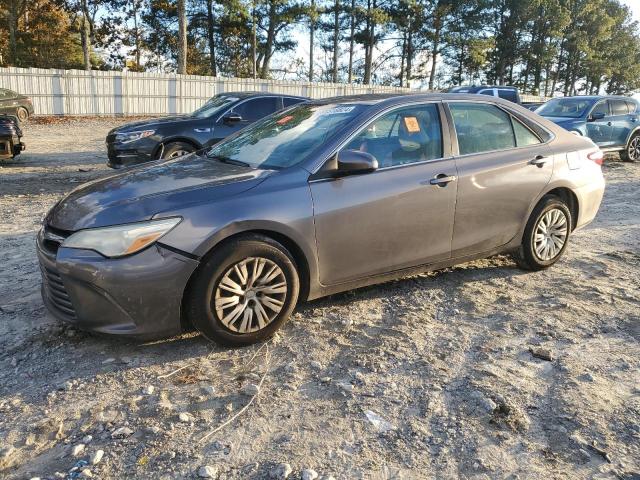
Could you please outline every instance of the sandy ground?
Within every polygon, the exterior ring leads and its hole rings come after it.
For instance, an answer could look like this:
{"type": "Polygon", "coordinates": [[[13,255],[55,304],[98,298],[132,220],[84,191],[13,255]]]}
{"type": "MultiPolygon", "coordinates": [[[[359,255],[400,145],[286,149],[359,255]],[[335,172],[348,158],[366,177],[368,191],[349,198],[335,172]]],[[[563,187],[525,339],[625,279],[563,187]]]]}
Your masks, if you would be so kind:
{"type": "Polygon", "coordinates": [[[321,478],[351,479],[494,478],[527,479],[640,478],[640,166],[607,159],[607,192],[596,222],[573,236],[566,257],[552,269],[537,273],[522,273],[508,257],[499,257],[303,304],[278,336],[268,343],[242,349],[223,349],[193,334],[147,345],[88,335],[59,323],[46,312],[39,295],[40,277],[34,250],[34,237],[44,212],[62,195],[77,184],[107,173],[103,136],[118,120],[80,120],[44,125],[30,124],[26,129],[27,150],[17,161],[0,165],[0,478],[198,478],[199,474],[228,479],[286,478],[302,478],[304,469],[314,469],[321,478]],[[531,348],[549,349],[551,362],[532,356],[531,348]],[[103,457],[93,466],[97,451],[103,451],[103,457]]]}

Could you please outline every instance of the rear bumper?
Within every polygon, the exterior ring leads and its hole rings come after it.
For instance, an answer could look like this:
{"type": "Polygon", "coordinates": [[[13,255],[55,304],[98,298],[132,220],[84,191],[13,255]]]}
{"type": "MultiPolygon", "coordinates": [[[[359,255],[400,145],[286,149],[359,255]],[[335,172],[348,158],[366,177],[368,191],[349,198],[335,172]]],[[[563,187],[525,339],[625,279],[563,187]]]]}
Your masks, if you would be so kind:
{"type": "Polygon", "coordinates": [[[45,305],[59,319],[73,324],[80,329],[95,332],[131,336],[144,339],[161,338],[177,334],[182,331],[181,316],[181,302],[186,285],[198,262],[157,245],[152,246],[134,255],[118,259],[109,259],[91,251],[59,247],[56,252],[45,240],[40,232],[37,243],[37,252],[42,274],[42,294],[45,305]]]}
{"type": "Polygon", "coordinates": [[[604,178],[601,174],[598,179],[573,190],[578,200],[579,209],[578,218],[576,224],[576,230],[585,226],[592,222],[595,218],[598,212],[604,195],[605,187],[605,182],[604,178]]]}

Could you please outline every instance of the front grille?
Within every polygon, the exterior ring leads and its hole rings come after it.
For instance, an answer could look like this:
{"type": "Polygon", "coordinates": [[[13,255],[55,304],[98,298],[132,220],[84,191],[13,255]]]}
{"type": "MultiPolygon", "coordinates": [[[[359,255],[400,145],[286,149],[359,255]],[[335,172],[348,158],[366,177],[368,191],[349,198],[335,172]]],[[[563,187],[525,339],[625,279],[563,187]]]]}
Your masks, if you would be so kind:
{"type": "Polygon", "coordinates": [[[40,249],[43,254],[40,262],[43,284],[43,291],[52,306],[61,314],[70,320],[76,320],[76,314],[69,296],[67,292],[62,279],[55,266],[55,261],[57,252],[61,244],[71,233],[67,231],[58,229],[45,225],[39,237],[39,243],[40,249]]]}

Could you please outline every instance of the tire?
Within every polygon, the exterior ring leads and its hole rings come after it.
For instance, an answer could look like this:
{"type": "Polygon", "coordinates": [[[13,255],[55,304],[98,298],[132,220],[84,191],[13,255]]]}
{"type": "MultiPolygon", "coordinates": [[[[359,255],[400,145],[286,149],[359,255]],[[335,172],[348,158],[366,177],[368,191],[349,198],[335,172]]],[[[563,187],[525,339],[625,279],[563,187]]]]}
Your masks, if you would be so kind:
{"type": "Polygon", "coordinates": [[[620,157],[622,161],[627,162],[635,162],[640,160],[640,133],[634,133],[630,139],[625,149],[620,152],[620,157]]]}
{"type": "Polygon", "coordinates": [[[245,346],[268,339],[282,326],[292,313],[297,302],[300,288],[299,277],[294,259],[282,245],[268,237],[260,235],[240,237],[216,247],[195,274],[186,293],[184,303],[187,320],[209,340],[227,346],[245,346]],[[263,264],[256,283],[252,281],[254,267],[263,264]],[[272,280],[266,281],[270,275],[276,275],[272,280]],[[239,292],[232,282],[241,287],[239,292]],[[241,279],[244,271],[245,283],[241,279]],[[273,265],[278,268],[272,271],[273,265]]]}
{"type": "Polygon", "coordinates": [[[177,158],[181,156],[186,155],[195,151],[196,149],[193,145],[183,142],[174,142],[167,144],[162,152],[161,159],[166,159],[177,158]]]}
{"type": "Polygon", "coordinates": [[[29,113],[27,109],[23,107],[18,107],[16,110],[16,115],[19,121],[22,123],[26,122],[29,118],[29,113]]]}
{"type": "Polygon", "coordinates": [[[557,262],[562,256],[567,246],[571,230],[572,220],[571,213],[568,207],[559,197],[552,195],[545,195],[533,210],[525,228],[521,246],[513,255],[518,266],[526,270],[536,271],[548,268],[557,262]],[[553,226],[551,230],[544,228],[547,223],[553,226]],[[551,232],[553,240],[543,231],[551,232]],[[541,237],[535,235],[536,233],[545,236],[541,237]]]}

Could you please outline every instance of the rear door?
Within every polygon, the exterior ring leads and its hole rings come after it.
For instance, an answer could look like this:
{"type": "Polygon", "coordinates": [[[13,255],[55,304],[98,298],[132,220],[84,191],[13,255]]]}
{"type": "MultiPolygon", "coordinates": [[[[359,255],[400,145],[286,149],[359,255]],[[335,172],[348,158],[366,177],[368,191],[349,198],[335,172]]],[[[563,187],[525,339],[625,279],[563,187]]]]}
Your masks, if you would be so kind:
{"type": "Polygon", "coordinates": [[[610,107],[610,102],[607,100],[600,100],[592,110],[590,115],[601,113],[604,114],[604,118],[593,120],[588,117],[586,126],[587,132],[587,136],[597,144],[602,147],[609,147],[612,143],[611,139],[612,135],[612,121],[610,107]]]}
{"type": "Polygon", "coordinates": [[[455,130],[458,152],[456,163],[459,178],[452,245],[453,258],[490,251],[509,242],[517,234],[526,218],[531,204],[550,180],[554,162],[549,155],[549,149],[534,132],[512,115],[494,104],[475,102],[452,102],[448,104],[455,130]]]}
{"type": "Polygon", "coordinates": [[[443,142],[439,102],[398,108],[374,120],[351,140],[343,149],[365,151],[375,156],[379,163],[379,169],[373,172],[334,179],[311,180],[310,184],[314,205],[314,216],[321,283],[330,285],[449,258],[457,184],[455,162],[449,155],[444,155],[443,142]]]}
{"type": "Polygon", "coordinates": [[[627,139],[630,132],[637,124],[636,122],[632,122],[632,116],[629,112],[629,107],[626,101],[622,99],[615,99],[608,101],[610,102],[611,114],[610,120],[612,124],[611,141],[611,146],[626,146],[627,139]]]}

